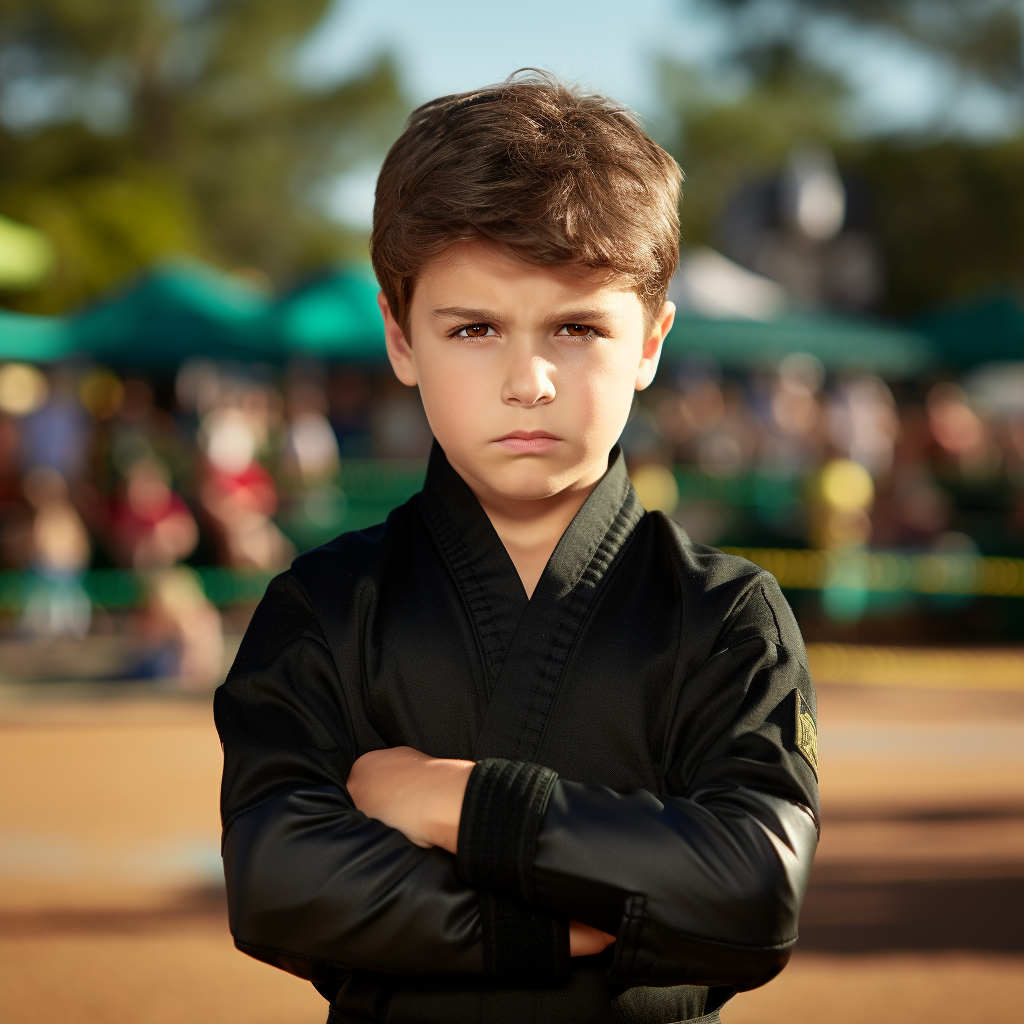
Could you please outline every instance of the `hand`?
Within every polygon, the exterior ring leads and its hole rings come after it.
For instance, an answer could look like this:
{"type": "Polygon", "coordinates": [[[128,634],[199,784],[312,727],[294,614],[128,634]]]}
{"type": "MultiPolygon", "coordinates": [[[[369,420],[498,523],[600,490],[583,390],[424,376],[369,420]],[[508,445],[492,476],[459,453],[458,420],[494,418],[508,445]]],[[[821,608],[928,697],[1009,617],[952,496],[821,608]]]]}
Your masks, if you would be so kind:
{"type": "Polygon", "coordinates": [[[578,921],[571,920],[569,929],[570,951],[570,956],[585,956],[594,955],[602,952],[610,945],[616,941],[616,937],[610,934],[578,921]]]}
{"type": "Polygon", "coordinates": [[[422,847],[438,846],[453,854],[457,853],[457,840],[463,800],[469,776],[475,764],[471,761],[432,758],[407,746],[367,752],[355,761],[347,781],[347,788],[357,808],[368,816],[402,832],[410,841],[422,847]]]}

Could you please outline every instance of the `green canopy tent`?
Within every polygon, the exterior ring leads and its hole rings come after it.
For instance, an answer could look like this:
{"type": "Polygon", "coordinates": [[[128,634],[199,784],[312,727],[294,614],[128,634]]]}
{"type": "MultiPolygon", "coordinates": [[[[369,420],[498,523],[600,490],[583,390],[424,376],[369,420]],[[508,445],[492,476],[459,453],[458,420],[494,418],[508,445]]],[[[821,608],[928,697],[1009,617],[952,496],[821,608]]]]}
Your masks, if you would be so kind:
{"type": "Polygon", "coordinates": [[[261,292],[242,280],[198,261],[184,260],[158,265],[120,292],[73,317],[69,324],[74,349],[112,366],[172,369],[185,359],[196,356],[243,361],[274,360],[277,356],[276,347],[265,329],[269,302],[261,292]]]}
{"type": "Polygon", "coordinates": [[[1020,299],[1009,294],[1002,294],[936,311],[918,320],[914,326],[931,341],[942,362],[956,368],[966,368],[990,362],[1024,361],[1024,304],[1020,299]]]}
{"type": "Polygon", "coordinates": [[[798,351],[815,355],[829,371],[869,371],[888,378],[908,378],[925,371],[935,360],[929,342],[918,333],[871,321],[827,315],[787,316],[771,320],[707,318],[681,313],[665,343],[664,359],[670,362],[694,355],[710,356],[724,366],[739,369],[751,369],[773,366],[784,356],[798,351]]]}
{"type": "Polygon", "coordinates": [[[386,361],[382,324],[376,301],[377,286],[368,270],[352,269],[337,271],[311,281],[273,304],[246,282],[195,260],[183,260],[159,265],[118,292],[75,315],[65,318],[28,317],[0,310],[0,358],[47,362],[80,353],[117,368],[172,369],[191,356],[246,362],[258,361],[281,362],[293,356],[376,363],[386,361]]]}
{"type": "Polygon", "coordinates": [[[74,350],[73,338],[66,321],[60,318],[29,315],[0,310],[0,361],[50,362],[67,356],[74,350]]]}
{"type": "Polygon", "coordinates": [[[268,330],[280,352],[285,355],[302,355],[321,359],[376,363],[387,361],[382,321],[376,298],[378,287],[369,269],[351,268],[337,271],[310,281],[279,301],[268,316],[268,330]]]}

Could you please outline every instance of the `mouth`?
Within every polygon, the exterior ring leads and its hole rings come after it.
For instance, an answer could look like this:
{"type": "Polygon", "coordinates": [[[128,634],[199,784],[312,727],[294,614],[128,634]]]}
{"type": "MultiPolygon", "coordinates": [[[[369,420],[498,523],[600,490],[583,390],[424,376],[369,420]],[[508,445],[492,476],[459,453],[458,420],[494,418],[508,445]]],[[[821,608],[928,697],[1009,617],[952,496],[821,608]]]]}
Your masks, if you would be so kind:
{"type": "Polygon", "coordinates": [[[560,443],[561,439],[543,430],[525,431],[518,430],[509,433],[493,442],[512,454],[545,454],[560,443]]]}

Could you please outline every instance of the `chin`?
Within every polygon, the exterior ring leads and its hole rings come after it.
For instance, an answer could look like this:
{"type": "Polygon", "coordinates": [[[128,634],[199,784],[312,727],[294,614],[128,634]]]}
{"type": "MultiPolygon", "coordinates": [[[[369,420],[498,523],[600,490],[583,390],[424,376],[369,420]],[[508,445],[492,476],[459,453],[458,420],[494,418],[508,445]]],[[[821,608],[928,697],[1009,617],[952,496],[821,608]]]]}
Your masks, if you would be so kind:
{"type": "Polygon", "coordinates": [[[507,498],[522,500],[536,500],[550,497],[558,493],[571,484],[574,475],[570,469],[543,464],[541,459],[532,460],[522,459],[516,463],[493,470],[485,475],[484,481],[491,490],[507,498]]]}

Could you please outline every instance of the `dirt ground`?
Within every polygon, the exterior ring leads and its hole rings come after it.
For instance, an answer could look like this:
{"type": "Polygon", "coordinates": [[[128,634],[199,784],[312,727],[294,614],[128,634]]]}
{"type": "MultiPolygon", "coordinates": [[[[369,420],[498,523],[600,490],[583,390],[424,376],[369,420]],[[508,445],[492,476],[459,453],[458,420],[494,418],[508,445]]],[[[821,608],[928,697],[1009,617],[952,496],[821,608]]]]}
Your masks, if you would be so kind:
{"type": "MultiPolygon", "coordinates": [[[[220,881],[217,804],[220,754],[207,699],[129,688],[120,693],[37,686],[30,690],[0,687],[0,1018],[7,1024],[161,1024],[186,1020],[272,1024],[322,1024],[327,1006],[308,984],[236,953],[227,932],[220,881]]],[[[800,947],[782,976],[758,991],[737,996],[722,1013],[726,1024],[799,1024],[1017,1022],[1024,1004],[1024,693],[823,685],[819,700],[824,833],[802,922],[800,947]]]]}

